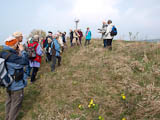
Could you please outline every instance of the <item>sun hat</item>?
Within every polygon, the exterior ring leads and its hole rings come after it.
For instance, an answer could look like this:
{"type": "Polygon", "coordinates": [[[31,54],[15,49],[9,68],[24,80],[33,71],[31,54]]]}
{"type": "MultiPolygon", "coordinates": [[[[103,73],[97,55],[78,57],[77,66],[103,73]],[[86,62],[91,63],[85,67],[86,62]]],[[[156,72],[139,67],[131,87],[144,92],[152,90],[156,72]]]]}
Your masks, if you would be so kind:
{"type": "Polygon", "coordinates": [[[16,38],[17,37],[21,37],[22,35],[23,37],[22,32],[14,32],[12,36],[16,38]]]}

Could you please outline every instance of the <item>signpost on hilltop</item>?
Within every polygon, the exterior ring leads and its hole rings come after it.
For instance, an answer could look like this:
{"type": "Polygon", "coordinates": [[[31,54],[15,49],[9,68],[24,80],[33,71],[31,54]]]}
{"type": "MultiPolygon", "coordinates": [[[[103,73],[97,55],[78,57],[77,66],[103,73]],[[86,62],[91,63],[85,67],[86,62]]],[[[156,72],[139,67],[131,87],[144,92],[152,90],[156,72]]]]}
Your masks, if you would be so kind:
{"type": "Polygon", "coordinates": [[[80,20],[79,19],[75,19],[76,27],[76,31],[78,28],[78,24],[80,20]]]}

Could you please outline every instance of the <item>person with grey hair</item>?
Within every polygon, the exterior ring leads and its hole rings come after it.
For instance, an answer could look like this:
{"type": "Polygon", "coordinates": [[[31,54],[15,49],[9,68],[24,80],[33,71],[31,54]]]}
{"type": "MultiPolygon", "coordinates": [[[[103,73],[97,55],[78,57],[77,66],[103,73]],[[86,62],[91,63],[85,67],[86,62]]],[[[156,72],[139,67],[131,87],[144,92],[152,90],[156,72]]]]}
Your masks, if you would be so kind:
{"type": "Polygon", "coordinates": [[[33,47],[36,53],[36,56],[34,58],[30,59],[29,63],[30,61],[30,67],[32,67],[32,71],[31,80],[32,83],[36,81],[35,80],[39,67],[40,69],[41,60],[42,58],[41,57],[43,52],[41,47],[39,43],[38,44],[39,38],[39,36],[38,35],[34,35],[33,38],[33,43],[28,44],[28,47],[33,47]]]}
{"type": "Polygon", "coordinates": [[[104,25],[102,25],[102,29],[97,29],[100,31],[98,32],[102,34],[102,36],[104,47],[105,49],[107,46],[107,39],[105,35],[105,34],[107,30],[107,26],[108,26],[106,22],[104,20],[102,24],[104,25]]]}
{"type": "Polygon", "coordinates": [[[61,64],[61,60],[60,49],[60,44],[58,42],[59,34],[58,36],[57,34],[53,36],[53,40],[51,46],[52,62],[51,65],[51,71],[54,72],[55,70],[56,63],[56,59],[58,59],[58,66],[62,65],[61,64]]]}
{"type": "Polygon", "coordinates": [[[112,29],[114,25],[113,25],[111,20],[108,20],[108,25],[106,29],[105,36],[104,34],[105,38],[106,42],[107,40],[106,47],[110,50],[112,50],[112,41],[114,37],[115,36],[111,35],[112,29]]]}

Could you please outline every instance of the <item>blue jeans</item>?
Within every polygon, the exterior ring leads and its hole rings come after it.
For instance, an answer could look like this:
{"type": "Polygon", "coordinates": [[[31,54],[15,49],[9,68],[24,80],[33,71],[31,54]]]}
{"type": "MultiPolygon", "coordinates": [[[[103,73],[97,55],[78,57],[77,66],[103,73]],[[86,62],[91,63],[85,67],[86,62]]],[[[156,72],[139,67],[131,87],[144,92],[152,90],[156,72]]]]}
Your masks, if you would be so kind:
{"type": "Polygon", "coordinates": [[[70,42],[71,48],[73,45],[72,43],[73,39],[73,38],[70,38],[70,42]]]}
{"type": "Polygon", "coordinates": [[[103,40],[104,46],[105,49],[107,46],[107,39],[105,39],[103,40]]]}

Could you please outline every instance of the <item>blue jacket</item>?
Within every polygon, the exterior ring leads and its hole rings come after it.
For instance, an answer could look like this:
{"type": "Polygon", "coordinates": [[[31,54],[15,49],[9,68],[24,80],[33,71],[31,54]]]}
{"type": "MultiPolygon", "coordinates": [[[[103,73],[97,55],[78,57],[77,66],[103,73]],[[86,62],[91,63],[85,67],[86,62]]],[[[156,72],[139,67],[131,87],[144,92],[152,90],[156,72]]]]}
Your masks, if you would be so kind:
{"type": "Polygon", "coordinates": [[[86,31],[86,40],[91,40],[91,31],[88,31],[90,32],[86,31]],[[87,35],[87,32],[88,32],[89,33],[87,35]]]}
{"type": "MultiPolygon", "coordinates": [[[[53,42],[55,46],[56,54],[56,56],[60,56],[60,46],[57,40],[58,39],[53,39],[53,42]]],[[[52,49],[53,45],[52,43],[51,46],[52,49]]]]}
{"type": "Polygon", "coordinates": [[[17,52],[13,49],[7,46],[3,46],[4,53],[3,51],[2,53],[2,58],[6,56],[9,53],[5,52],[6,50],[10,52],[11,53],[13,54],[6,60],[6,65],[8,66],[6,66],[8,70],[8,72],[10,75],[14,75],[15,71],[16,73],[19,72],[19,73],[22,72],[23,74],[23,79],[18,81],[14,81],[8,88],[8,90],[15,91],[22,89],[27,86],[27,76],[24,71],[25,64],[26,65],[30,64],[29,63],[28,57],[25,51],[23,51],[21,52],[21,56],[18,56],[17,52]]]}

